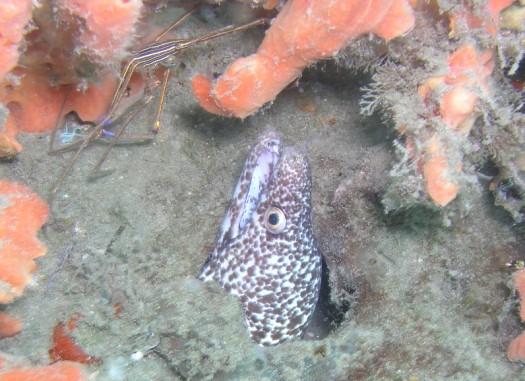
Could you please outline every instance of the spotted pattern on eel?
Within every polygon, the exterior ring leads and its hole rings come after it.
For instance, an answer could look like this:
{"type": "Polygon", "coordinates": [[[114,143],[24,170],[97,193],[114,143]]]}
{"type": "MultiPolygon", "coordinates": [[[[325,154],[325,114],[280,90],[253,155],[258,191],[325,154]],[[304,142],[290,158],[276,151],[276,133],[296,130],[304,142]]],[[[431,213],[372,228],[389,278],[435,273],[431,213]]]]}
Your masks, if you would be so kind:
{"type": "Polygon", "coordinates": [[[321,280],[321,259],[312,230],[311,203],[311,182],[309,165],[305,155],[292,148],[283,148],[280,137],[276,133],[270,132],[263,135],[249,153],[233,195],[231,204],[220,228],[216,244],[197,277],[203,281],[217,281],[224,290],[240,299],[246,326],[252,339],[261,346],[274,345],[301,335],[311,318],[318,300],[321,280]]]}

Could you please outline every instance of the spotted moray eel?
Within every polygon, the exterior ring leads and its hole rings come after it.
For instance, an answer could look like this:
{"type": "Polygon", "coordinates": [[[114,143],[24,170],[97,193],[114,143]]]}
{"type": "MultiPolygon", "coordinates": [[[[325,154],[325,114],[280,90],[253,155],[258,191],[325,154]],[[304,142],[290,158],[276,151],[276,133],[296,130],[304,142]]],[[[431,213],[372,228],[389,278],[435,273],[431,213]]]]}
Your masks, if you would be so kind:
{"type": "Polygon", "coordinates": [[[305,156],[293,148],[283,148],[279,136],[272,132],[262,136],[249,154],[235,189],[230,206],[220,228],[216,245],[199,273],[198,278],[203,281],[217,281],[223,289],[240,299],[245,323],[252,339],[261,346],[275,345],[301,335],[312,316],[318,299],[321,280],[321,259],[312,230],[311,205],[311,183],[309,166],[305,156]]]}

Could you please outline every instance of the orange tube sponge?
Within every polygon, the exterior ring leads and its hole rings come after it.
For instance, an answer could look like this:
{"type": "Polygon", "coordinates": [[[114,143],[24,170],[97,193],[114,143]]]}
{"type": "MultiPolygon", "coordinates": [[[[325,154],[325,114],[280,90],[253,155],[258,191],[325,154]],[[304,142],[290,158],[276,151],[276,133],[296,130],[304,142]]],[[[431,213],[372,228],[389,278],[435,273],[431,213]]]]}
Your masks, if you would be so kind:
{"type": "Polygon", "coordinates": [[[0,180],[0,232],[0,303],[8,303],[20,296],[31,279],[31,274],[37,267],[33,259],[45,255],[46,248],[36,237],[36,233],[46,221],[49,212],[47,204],[28,188],[23,185],[0,180]]]}
{"type": "Polygon", "coordinates": [[[411,7],[406,0],[335,0],[328,2],[321,0],[289,0],[285,5],[268,30],[262,43],[255,54],[237,60],[228,67],[225,72],[213,85],[209,79],[201,75],[194,77],[192,83],[194,94],[203,108],[212,113],[243,118],[255,112],[264,104],[274,99],[280,91],[300,76],[303,69],[317,60],[330,58],[357,36],[370,32],[388,40],[406,32],[413,27],[414,19],[411,7]]]}
{"type": "Polygon", "coordinates": [[[0,373],[0,381],[87,381],[88,378],[82,365],[77,363],[66,361],[61,361],[48,366],[37,368],[26,368],[14,369],[0,373]]]}
{"type": "Polygon", "coordinates": [[[0,339],[4,338],[11,337],[19,333],[22,329],[22,325],[21,321],[14,317],[4,312],[0,312],[0,339]]]}
{"type": "Polygon", "coordinates": [[[73,16],[82,20],[80,32],[79,41],[87,51],[91,58],[103,63],[108,60],[112,62],[120,62],[133,39],[136,24],[140,17],[143,5],[141,0],[58,0],[58,6],[70,12],[73,16]]]}
{"type": "Polygon", "coordinates": [[[0,80],[12,69],[16,66],[19,56],[19,47],[25,32],[25,28],[31,18],[32,0],[4,0],[0,2],[0,80]]]}

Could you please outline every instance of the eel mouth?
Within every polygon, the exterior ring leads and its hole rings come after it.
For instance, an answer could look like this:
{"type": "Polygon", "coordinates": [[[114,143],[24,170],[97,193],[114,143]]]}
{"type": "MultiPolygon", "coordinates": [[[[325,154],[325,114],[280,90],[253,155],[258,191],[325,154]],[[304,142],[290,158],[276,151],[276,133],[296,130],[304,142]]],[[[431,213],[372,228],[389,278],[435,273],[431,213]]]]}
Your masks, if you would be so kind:
{"type": "Polygon", "coordinates": [[[223,241],[238,236],[241,232],[252,219],[257,208],[264,196],[272,180],[281,157],[282,149],[282,144],[280,136],[275,132],[271,131],[264,134],[254,146],[249,153],[238,181],[232,197],[232,201],[221,226],[219,237],[219,241],[223,241]]]}

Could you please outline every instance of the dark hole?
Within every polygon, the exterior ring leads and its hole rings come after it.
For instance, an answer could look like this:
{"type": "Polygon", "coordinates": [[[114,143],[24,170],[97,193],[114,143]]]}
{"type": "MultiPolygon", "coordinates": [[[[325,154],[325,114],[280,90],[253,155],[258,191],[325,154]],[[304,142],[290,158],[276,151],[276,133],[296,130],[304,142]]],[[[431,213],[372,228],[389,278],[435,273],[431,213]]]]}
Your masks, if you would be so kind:
{"type": "Polygon", "coordinates": [[[340,305],[333,302],[331,298],[331,289],[329,281],[329,270],[323,257],[322,260],[322,273],[320,294],[318,303],[315,310],[311,321],[306,329],[303,337],[306,339],[312,339],[319,340],[324,338],[341,324],[345,320],[346,314],[350,307],[350,303],[344,303],[340,305]]]}
{"type": "Polygon", "coordinates": [[[491,160],[486,161],[481,167],[478,168],[478,172],[479,172],[484,175],[490,177],[494,177],[498,175],[499,173],[499,169],[495,163],[491,160]]]}
{"type": "Polygon", "coordinates": [[[498,191],[504,199],[509,200],[507,199],[522,200],[522,196],[521,193],[518,188],[511,179],[503,179],[498,185],[498,191]]]}

